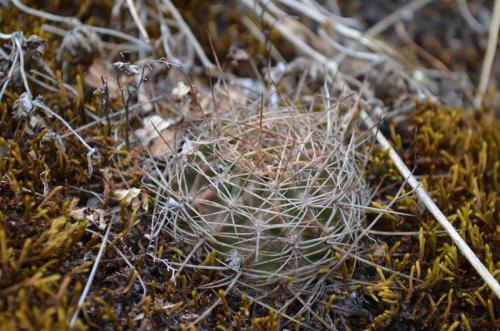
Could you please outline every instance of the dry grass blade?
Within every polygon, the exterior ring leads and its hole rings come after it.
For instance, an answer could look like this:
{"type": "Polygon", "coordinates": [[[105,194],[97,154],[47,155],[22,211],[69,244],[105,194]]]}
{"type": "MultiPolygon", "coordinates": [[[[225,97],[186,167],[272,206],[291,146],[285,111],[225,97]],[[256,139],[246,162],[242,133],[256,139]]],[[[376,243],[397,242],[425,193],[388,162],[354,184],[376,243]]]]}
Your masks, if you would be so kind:
{"type": "Polygon", "coordinates": [[[127,0],[127,5],[132,16],[134,21],[136,24],[142,36],[147,43],[149,43],[150,38],[138,14],[137,9],[135,5],[133,0],[127,0]]]}
{"type": "Polygon", "coordinates": [[[412,15],[415,12],[419,10],[434,0],[414,0],[407,4],[408,5],[403,6],[376,24],[366,31],[365,35],[372,37],[379,35],[384,31],[393,25],[400,21],[406,16],[412,15]]]}
{"type": "Polygon", "coordinates": [[[79,313],[86,298],[89,293],[91,287],[93,282],[99,265],[101,261],[102,257],[107,245],[109,234],[110,236],[113,219],[112,218],[108,225],[97,255],[85,286],[83,291],[78,301],[78,305],[76,310],[73,314],[70,322],[70,326],[72,326],[76,323],[79,313]]]}
{"type": "Polygon", "coordinates": [[[194,48],[199,58],[207,70],[214,68],[214,66],[208,58],[203,49],[187,24],[178,10],[173,3],[169,0],[162,0],[165,5],[174,18],[178,23],[180,28],[186,36],[194,48]]]}
{"type": "Polygon", "coordinates": [[[493,15],[492,20],[490,24],[488,44],[483,63],[481,72],[480,81],[476,94],[474,101],[474,105],[478,108],[481,106],[484,95],[486,92],[490,78],[491,72],[492,67],[495,56],[497,45],[498,36],[500,29],[500,0],[496,0],[494,6],[493,11],[493,15]]]}

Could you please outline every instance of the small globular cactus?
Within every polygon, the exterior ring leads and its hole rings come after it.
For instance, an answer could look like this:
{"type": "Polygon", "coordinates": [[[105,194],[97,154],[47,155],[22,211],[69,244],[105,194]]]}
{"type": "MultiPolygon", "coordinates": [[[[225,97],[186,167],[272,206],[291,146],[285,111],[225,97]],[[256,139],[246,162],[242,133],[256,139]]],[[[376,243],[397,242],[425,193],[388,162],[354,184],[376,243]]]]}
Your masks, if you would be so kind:
{"type": "Polygon", "coordinates": [[[157,174],[150,174],[148,178],[155,178],[149,186],[158,195],[155,218],[175,241],[209,252],[215,251],[221,266],[227,267],[227,276],[231,269],[241,271],[239,286],[255,289],[263,289],[283,282],[308,287],[321,271],[334,269],[339,261],[332,246],[347,250],[352,249],[364,221],[364,210],[368,203],[370,193],[363,176],[366,153],[361,147],[363,138],[350,126],[342,125],[339,119],[339,110],[301,111],[284,107],[275,107],[262,110],[248,106],[236,112],[232,111],[223,118],[213,119],[219,121],[212,131],[207,124],[191,129],[178,153],[170,156],[162,169],[155,167],[157,174]]]}

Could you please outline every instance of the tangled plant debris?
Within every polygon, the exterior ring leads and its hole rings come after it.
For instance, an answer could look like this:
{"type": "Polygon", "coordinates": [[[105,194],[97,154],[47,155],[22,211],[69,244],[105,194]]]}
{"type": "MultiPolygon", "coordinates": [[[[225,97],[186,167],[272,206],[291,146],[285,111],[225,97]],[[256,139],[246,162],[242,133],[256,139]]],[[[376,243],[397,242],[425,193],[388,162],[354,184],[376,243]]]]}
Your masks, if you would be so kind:
{"type": "Polygon", "coordinates": [[[495,291],[499,277],[499,144],[497,64],[479,78],[482,55],[486,47],[491,60],[496,12],[491,1],[351,1],[269,0],[193,1],[32,1],[8,0],[0,3],[0,329],[196,329],[469,330],[498,329],[500,308],[495,291]],[[456,238],[450,237],[407,184],[415,181],[400,176],[393,157],[396,152],[442,211],[463,242],[485,269],[477,274],[456,238]],[[492,81],[479,109],[471,109],[478,82],[492,81]],[[394,150],[383,150],[374,138],[378,135],[389,137],[394,150]],[[367,118],[376,124],[366,126],[367,118]]]}

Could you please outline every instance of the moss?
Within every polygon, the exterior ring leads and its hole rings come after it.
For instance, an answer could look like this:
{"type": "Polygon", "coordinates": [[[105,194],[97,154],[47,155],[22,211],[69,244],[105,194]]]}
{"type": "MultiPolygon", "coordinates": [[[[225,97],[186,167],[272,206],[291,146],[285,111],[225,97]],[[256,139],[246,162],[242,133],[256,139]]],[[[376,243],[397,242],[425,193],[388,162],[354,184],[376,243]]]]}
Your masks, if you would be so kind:
{"type": "MultiPolygon", "coordinates": [[[[67,330],[79,296],[83,288],[93,259],[88,256],[95,256],[97,239],[85,231],[92,226],[87,220],[75,220],[70,213],[92,198],[80,188],[90,191],[103,191],[103,175],[98,171],[89,177],[86,151],[75,137],[67,137],[64,141],[51,138],[48,128],[57,132],[65,127],[55,118],[45,118],[47,128],[39,128],[32,134],[24,121],[13,117],[13,106],[23,87],[14,83],[7,91],[0,105],[0,263],[0,329],[11,330],[67,330]]],[[[60,93],[48,92],[33,85],[33,94],[44,94],[46,104],[71,121],[74,126],[87,122],[87,117],[83,111],[92,101],[89,93],[82,88],[77,88],[78,94],[74,97],[60,86],[60,93]]],[[[0,10],[0,21],[2,32],[23,31],[25,36],[35,34],[48,40],[49,46],[44,55],[47,65],[59,75],[56,71],[59,66],[55,61],[58,42],[53,41],[55,37],[39,29],[43,21],[10,10],[0,10]]],[[[93,163],[95,169],[103,168],[127,157],[114,155],[111,148],[114,144],[111,138],[102,135],[103,126],[97,125],[82,133],[87,139],[98,146],[102,159],[93,163]]],[[[76,66],[69,69],[69,82],[78,86],[80,69],[76,66]]],[[[88,324],[79,320],[75,329],[88,329],[88,324]]],[[[26,61],[27,68],[35,68],[37,64],[26,61]]],[[[113,177],[120,176],[116,173],[109,178],[112,185],[113,177]]]]}
{"type": "MultiPolygon", "coordinates": [[[[452,223],[493,275],[500,279],[499,241],[500,201],[497,194],[499,190],[500,121],[493,112],[484,111],[470,112],[425,103],[417,106],[417,110],[407,120],[390,130],[393,143],[432,196],[452,223]]],[[[389,259],[373,258],[373,260],[389,267],[400,265],[399,269],[417,279],[410,281],[399,277],[393,287],[402,287],[395,291],[401,298],[392,303],[386,299],[382,309],[390,309],[396,312],[387,325],[401,325],[407,321],[422,324],[431,329],[449,329],[457,323],[463,328],[482,329],[495,328],[497,317],[500,313],[498,300],[455,247],[430,214],[419,205],[413,195],[396,201],[394,209],[415,215],[414,217],[401,217],[385,218],[377,226],[378,231],[401,231],[415,234],[404,236],[379,236],[390,245],[395,243],[397,248],[389,259]],[[485,318],[485,312],[489,312],[489,318],[485,318]]],[[[387,183],[401,183],[393,174],[392,165],[383,150],[373,155],[374,179],[381,171],[385,174],[387,183]]],[[[392,197],[389,191],[379,197],[381,204],[387,203],[392,197]]],[[[377,296],[380,301],[389,296],[377,296]]],[[[383,286],[385,282],[379,281],[378,286],[383,286]]]]}

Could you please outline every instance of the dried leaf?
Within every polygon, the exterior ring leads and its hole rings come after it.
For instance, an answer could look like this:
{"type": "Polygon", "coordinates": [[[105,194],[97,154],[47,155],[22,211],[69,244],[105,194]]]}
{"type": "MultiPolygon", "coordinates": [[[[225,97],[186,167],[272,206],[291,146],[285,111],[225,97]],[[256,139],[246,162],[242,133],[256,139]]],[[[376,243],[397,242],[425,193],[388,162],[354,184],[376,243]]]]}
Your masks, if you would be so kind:
{"type": "Polygon", "coordinates": [[[168,152],[173,152],[176,145],[176,139],[180,138],[183,134],[175,124],[177,123],[177,120],[173,118],[164,119],[156,114],[148,117],[143,120],[143,128],[136,131],[135,134],[139,139],[143,146],[150,146],[151,155],[156,158],[162,156],[168,152]]]}
{"type": "Polygon", "coordinates": [[[138,209],[142,207],[146,211],[148,208],[147,198],[147,194],[140,189],[136,188],[131,188],[129,189],[116,190],[113,192],[116,199],[122,204],[126,206],[130,206],[134,211],[140,210],[138,209]]]}
{"type": "Polygon", "coordinates": [[[228,57],[231,61],[231,64],[236,66],[239,63],[248,61],[250,58],[249,54],[242,48],[240,47],[235,46],[231,46],[228,53],[228,57]]]}
{"type": "Polygon", "coordinates": [[[157,115],[153,115],[143,119],[143,129],[136,130],[135,134],[139,139],[144,146],[147,146],[153,139],[158,138],[158,132],[161,132],[170,127],[178,121],[172,118],[164,119],[157,115]]]}
{"type": "Polygon", "coordinates": [[[171,93],[172,96],[176,99],[183,99],[183,97],[189,94],[191,90],[191,88],[181,81],[173,89],[171,93]]]}
{"type": "Polygon", "coordinates": [[[161,157],[162,156],[169,152],[173,152],[176,146],[175,142],[176,138],[176,128],[170,128],[160,132],[161,136],[157,136],[154,140],[150,148],[151,155],[155,158],[161,157]]]}
{"type": "Polygon", "coordinates": [[[133,320],[136,321],[138,321],[144,319],[145,314],[143,313],[138,314],[137,316],[135,316],[133,320]]]}
{"type": "Polygon", "coordinates": [[[101,209],[84,207],[79,209],[72,210],[69,214],[69,216],[76,220],[87,220],[92,223],[96,225],[100,230],[104,230],[106,228],[106,224],[104,220],[104,210],[101,209]]]}
{"type": "Polygon", "coordinates": [[[194,154],[195,150],[195,145],[192,140],[186,139],[184,142],[183,146],[182,144],[182,149],[180,153],[182,155],[190,155],[194,154]]]}
{"type": "Polygon", "coordinates": [[[96,89],[100,89],[103,88],[103,84],[102,79],[103,78],[107,81],[109,96],[112,100],[119,96],[119,87],[115,80],[109,78],[114,76],[107,68],[104,62],[100,60],[95,60],[84,77],[84,82],[89,86],[96,89]]]}
{"type": "Polygon", "coordinates": [[[119,201],[125,203],[123,204],[129,205],[132,201],[134,198],[138,197],[141,192],[141,190],[137,188],[130,188],[132,189],[115,190],[114,193],[115,198],[119,201]]]}

